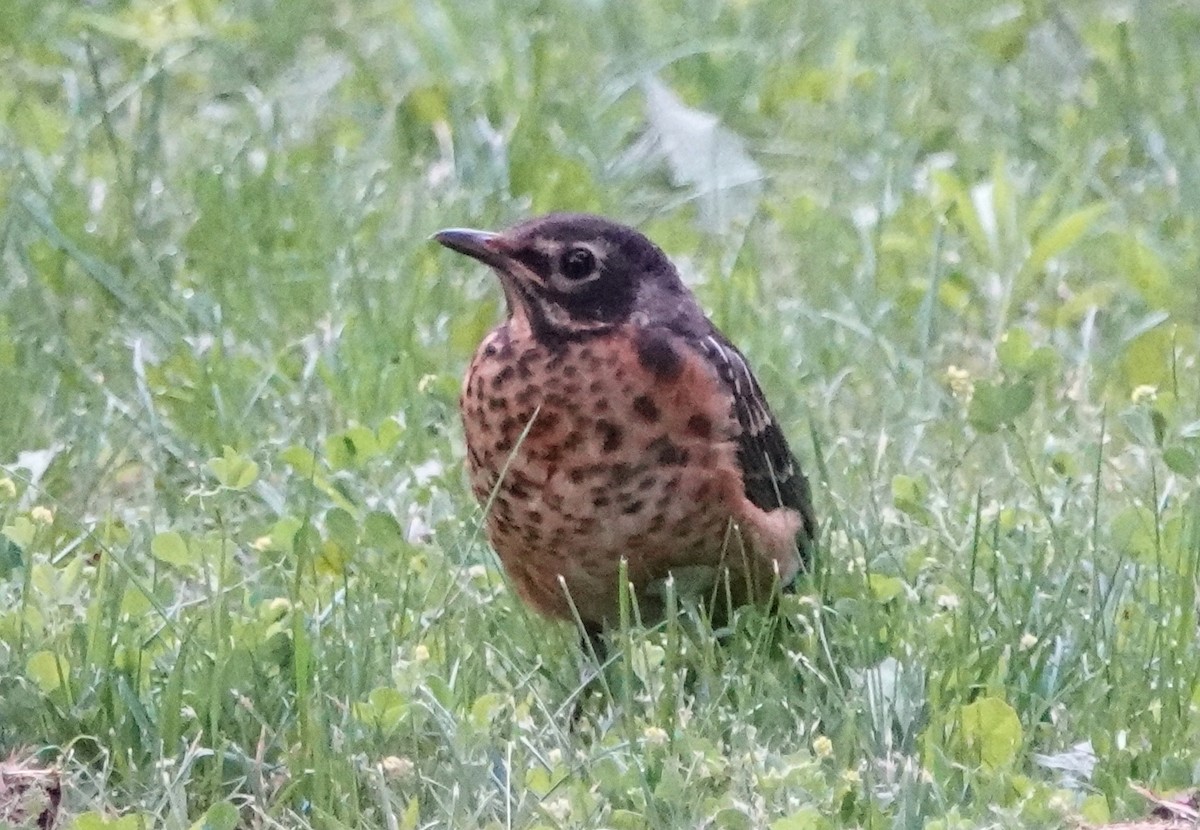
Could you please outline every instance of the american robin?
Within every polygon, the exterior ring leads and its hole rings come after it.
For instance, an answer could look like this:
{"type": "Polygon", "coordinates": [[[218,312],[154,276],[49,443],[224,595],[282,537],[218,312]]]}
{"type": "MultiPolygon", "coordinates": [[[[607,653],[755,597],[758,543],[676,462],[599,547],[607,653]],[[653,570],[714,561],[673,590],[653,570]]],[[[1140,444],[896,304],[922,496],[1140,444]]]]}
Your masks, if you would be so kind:
{"type": "Polygon", "coordinates": [[[435,241],[490,266],[499,277],[507,304],[507,319],[482,340],[467,371],[460,398],[472,492],[485,509],[486,532],[517,592],[530,606],[553,618],[582,621],[587,639],[602,649],[601,632],[618,620],[621,560],[644,622],[662,618],[669,575],[679,596],[708,597],[710,613],[723,617],[730,607],[767,600],[808,565],[816,526],[808,484],[744,357],[706,316],[664,252],[633,228],[587,214],[553,214],[525,221],[502,233],[453,228],[436,233],[435,241]]]}

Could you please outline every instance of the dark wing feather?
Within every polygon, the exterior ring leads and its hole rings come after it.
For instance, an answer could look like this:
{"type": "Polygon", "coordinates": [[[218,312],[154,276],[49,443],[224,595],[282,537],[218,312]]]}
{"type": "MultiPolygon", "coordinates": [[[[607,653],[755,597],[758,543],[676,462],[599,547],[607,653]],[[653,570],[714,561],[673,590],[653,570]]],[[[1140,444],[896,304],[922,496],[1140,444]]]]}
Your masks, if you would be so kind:
{"type": "Polygon", "coordinates": [[[816,524],[809,483],[788,445],[785,436],[770,409],[759,385],[742,354],[716,330],[701,339],[702,349],[733,397],[736,416],[741,427],[741,433],[738,439],[738,453],[747,498],[758,507],[768,511],[782,506],[797,511],[802,518],[801,547],[807,558],[809,543],[815,538],[816,524]]]}

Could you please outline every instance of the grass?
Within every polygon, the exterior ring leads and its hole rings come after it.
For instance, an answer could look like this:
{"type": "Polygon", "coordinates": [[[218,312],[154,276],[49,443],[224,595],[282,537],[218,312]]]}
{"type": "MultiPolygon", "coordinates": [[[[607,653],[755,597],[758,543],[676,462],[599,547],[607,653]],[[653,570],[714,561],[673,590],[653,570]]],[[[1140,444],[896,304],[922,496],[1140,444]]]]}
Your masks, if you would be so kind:
{"type": "MultiPolygon", "coordinates": [[[[1131,781],[1159,791],[1195,788],[1198,773],[1200,477],[1199,15],[1186,3],[1003,2],[782,3],[387,0],[14,2],[0,21],[0,112],[0,755],[64,781],[58,827],[521,827],[907,828],[1046,827],[1134,818],[1148,811],[1131,781]],[[717,321],[749,355],[814,482],[823,527],[820,566],[783,609],[786,627],[747,610],[724,642],[684,619],[650,632],[632,628],[577,732],[567,725],[581,666],[571,629],[536,618],[514,599],[479,531],[480,515],[464,485],[455,395],[466,360],[501,308],[493,278],[426,241],[443,225],[496,227],[551,208],[598,210],[642,227],[674,257],[717,321]]],[[[34,815],[0,791],[0,825],[33,826],[34,815]]]]}

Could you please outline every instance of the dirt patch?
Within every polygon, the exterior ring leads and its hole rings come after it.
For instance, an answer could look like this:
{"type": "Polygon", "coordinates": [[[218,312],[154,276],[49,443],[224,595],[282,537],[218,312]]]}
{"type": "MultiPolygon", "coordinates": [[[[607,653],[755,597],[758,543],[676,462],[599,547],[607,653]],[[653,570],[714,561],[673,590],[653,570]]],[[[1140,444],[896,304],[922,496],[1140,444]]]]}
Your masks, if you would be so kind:
{"type": "Polygon", "coordinates": [[[0,762],[0,823],[20,828],[38,828],[42,830],[50,830],[56,825],[61,797],[61,784],[58,769],[39,764],[36,759],[26,753],[16,752],[7,759],[0,762]]]}

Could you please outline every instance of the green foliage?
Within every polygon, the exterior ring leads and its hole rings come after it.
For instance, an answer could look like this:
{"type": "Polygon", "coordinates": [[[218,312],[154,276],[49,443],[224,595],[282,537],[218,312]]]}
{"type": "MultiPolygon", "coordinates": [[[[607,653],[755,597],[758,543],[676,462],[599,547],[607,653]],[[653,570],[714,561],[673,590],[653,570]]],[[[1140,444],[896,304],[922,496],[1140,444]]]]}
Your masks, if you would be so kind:
{"type": "Polygon", "coordinates": [[[1011,764],[1021,744],[1022,730],[1017,712],[1003,700],[989,696],[962,706],[957,716],[960,722],[957,752],[959,763],[971,765],[981,765],[986,771],[995,771],[1011,764]]]}
{"type": "Polygon", "coordinates": [[[0,755],[32,750],[64,775],[63,827],[765,827],[769,828],[1051,826],[1131,819],[1145,808],[1127,784],[1195,789],[1200,681],[1196,584],[1200,553],[1200,201],[1199,16],[1188,4],[915,0],[875,4],[400,0],[13,2],[0,17],[0,590],[0,755]],[[463,365],[504,304],[491,276],[427,242],[444,225],[497,226],[550,209],[599,210],[643,227],[672,256],[718,322],[749,356],[813,482],[823,531],[818,567],[772,616],[748,608],[718,638],[691,611],[655,630],[620,631],[614,664],[582,690],[574,632],[523,609],[488,550],[463,475],[456,400],[463,365]]]}

